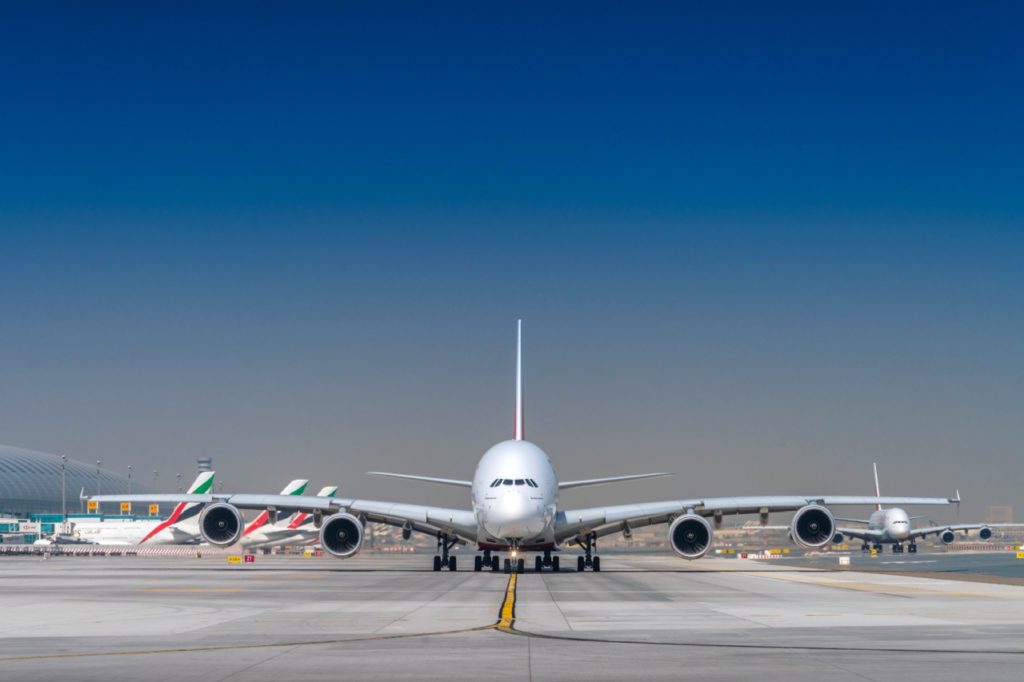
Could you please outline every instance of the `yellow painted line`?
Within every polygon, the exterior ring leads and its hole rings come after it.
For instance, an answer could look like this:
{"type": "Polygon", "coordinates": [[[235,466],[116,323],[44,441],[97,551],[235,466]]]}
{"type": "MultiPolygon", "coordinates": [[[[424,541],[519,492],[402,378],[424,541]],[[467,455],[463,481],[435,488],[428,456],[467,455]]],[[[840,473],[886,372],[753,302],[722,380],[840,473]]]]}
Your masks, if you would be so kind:
{"type": "Polygon", "coordinates": [[[504,600],[501,608],[499,621],[496,626],[500,630],[511,630],[514,620],[515,612],[516,588],[517,574],[513,573],[509,579],[504,600]]]}

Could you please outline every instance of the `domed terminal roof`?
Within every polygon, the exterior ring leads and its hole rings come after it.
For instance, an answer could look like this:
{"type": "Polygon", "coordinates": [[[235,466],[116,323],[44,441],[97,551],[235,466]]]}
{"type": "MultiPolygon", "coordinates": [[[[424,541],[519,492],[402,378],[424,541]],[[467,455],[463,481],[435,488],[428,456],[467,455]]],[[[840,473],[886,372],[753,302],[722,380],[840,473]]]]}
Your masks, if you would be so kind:
{"type": "MultiPolygon", "coordinates": [[[[10,446],[0,445],[0,515],[21,517],[39,513],[60,513],[62,509],[61,488],[61,456],[10,446]]],[[[69,458],[66,464],[65,487],[68,514],[80,511],[79,495],[84,487],[86,495],[96,494],[98,484],[101,493],[125,493],[129,490],[127,477],[102,469],[98,476],[95,466],[69,458]]],[[[132,492],[149,492],[150,488],[132,480],[132,492]]]]}

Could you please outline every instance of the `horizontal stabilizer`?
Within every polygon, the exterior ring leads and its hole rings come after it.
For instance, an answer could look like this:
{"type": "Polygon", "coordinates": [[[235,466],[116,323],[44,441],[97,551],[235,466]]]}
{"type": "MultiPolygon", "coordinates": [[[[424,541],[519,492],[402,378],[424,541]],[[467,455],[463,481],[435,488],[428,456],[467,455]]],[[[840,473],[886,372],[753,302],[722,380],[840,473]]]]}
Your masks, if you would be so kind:
{"type": "Polygon", "coordinates": [[[384,472],[367,472],[367,475],[374,476],[395,478],[427,482],[463,487],[472,487],[472,481],[419,476],[384,472]]]}
{"type": "Polygon", "coordinates": [[[569,481],[560,482],[558,486],[560,490],[582,487],[608,484],[625,481],[658,477],[670,476],[673,474],[666,472],[660,472],[656,473],[651,473],[604,478],[569,481]]]}

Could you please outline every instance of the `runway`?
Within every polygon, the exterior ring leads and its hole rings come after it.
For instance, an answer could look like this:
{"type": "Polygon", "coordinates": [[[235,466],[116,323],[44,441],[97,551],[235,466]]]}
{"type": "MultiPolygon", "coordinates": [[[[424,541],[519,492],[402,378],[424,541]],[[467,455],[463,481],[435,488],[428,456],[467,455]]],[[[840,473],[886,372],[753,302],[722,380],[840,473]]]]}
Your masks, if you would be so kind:
{"type": "Polygon", "coordinates": [[[509,576],[468,571],[433,573],[427,556],[365,554],[347,561],[297,557],[259,557],[252,566],[229,566],[222,558],[166,559],[134,557],[41,559],[5,557],[0,562],[0,588],[5,613],[0,623],[0,680],[123,680],[147,677],[166,680],[443,679],[583,680],[662,679],[872,680],[1019,679],[1024,660],[1024,587],[850,571],[838,572],[729,559],[707,559],[690,563],[668,556],[605,555],[603,573],[522,574],[511,585],[509,576]]]}

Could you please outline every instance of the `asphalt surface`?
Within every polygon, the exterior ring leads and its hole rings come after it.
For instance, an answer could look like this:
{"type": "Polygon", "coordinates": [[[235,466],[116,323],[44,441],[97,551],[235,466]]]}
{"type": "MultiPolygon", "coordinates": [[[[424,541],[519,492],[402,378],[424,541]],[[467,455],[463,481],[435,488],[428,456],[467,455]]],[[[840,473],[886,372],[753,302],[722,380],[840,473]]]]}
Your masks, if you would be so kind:
{"type": "Polygon", "coordinates": [[[670,556],[606,555],[602,573],[522,574],[512,586],[508,575],[466,571],[433,573],[429,556],[364,554],[345,562],[326,558],[258,557],[252,565],[229,565],[224,558],[81,557],[44,560],[34,557],[0,557],[0,680],[33,680],[449,680],[669,680],[939,680],[952,679],[1019,680],[1024,666],[1024,587],[850,571],[825,571],[783,563],[711,558],[689,563],[670,556]]]}

